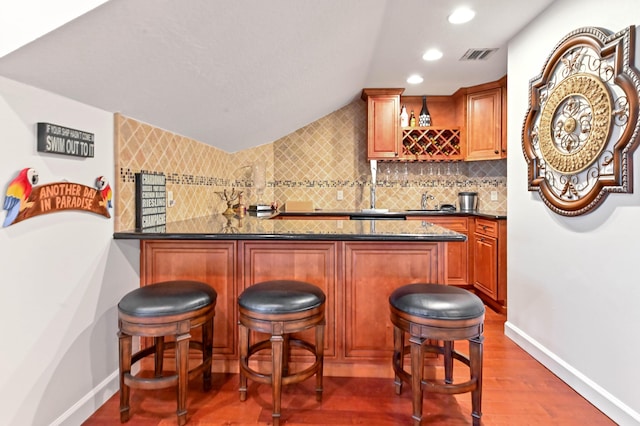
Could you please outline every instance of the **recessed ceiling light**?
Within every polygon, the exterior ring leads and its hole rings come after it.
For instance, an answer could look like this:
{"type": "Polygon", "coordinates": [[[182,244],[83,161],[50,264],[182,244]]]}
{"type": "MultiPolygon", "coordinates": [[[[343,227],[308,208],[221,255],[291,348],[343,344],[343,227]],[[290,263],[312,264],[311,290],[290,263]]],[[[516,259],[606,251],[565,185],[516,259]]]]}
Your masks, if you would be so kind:
{"type": "Polygon", "coordinates": [[[412,84],[418,84],[423,82],[425,80],[420,75],[414,74],[415,75],[411,75],[407,80],[407,83],[412,84]]]}
{"type": "Polygon", "coordinates": [[[465,7],[461,7],[453,11],[453,13],[448,17],[448,21],[453,24],[460,24],[468,22],[474,18],[475,12],[469,8],[465,7]]]}
{"type": "Polygon", "coordinates": [[[434,61],[439,59],[442,58],[443,54],[440,50],[433,48],[435,49],[430,49],[426,51],[422,57],[424,61],[434,61]]]}

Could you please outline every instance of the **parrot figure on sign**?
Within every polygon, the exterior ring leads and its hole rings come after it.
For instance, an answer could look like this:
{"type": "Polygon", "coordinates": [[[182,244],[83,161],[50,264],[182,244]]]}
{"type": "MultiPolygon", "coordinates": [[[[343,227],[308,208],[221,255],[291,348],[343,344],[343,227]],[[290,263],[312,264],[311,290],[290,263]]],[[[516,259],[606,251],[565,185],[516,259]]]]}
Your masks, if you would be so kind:
{"type": "Polygon", "coordinates": [[[107,208],[112,208],[112,191],[109,184],[107,180],[104,176],[99,176],[96,180],[96,187],[101,193],[103,198],[107,204],[107,208]]]}
{"type": "Polygon", "coordinates": [[[32,168],[23,168],[16,178],[9,184],[5,197],[3,207],[7,212],[3,225],[5,227],[11,225],[21,211],[30,206],[33,203],[26,203],[32,191],[33,185],[37,185],[39,178],[37,171],[32,168]]]}

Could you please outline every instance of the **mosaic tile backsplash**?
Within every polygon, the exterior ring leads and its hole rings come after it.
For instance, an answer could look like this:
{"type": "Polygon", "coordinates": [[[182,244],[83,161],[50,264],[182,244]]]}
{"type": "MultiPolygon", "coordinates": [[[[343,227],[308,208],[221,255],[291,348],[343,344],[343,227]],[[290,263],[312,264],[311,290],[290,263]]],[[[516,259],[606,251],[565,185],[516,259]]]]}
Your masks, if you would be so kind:
{"type": "MultiPolygon", "coordinates": [[[[167,176],[167,191],[172,191],[176,206],[167,208],[167,222],[222,213],[227,206],[219,194],[224,189],[242,191],[245,205],[278,201],[280,207],[288,200],[311,201],[315,209],[330,210],[357,210],[370,207],[371,177],[369,163],[366,159],[366,103],[359,99],[338,110],[272,143],[234,153],[228,153],[208,145],[117,114],[115,120],[117,181],[114,190],[116,232],[135,228],[135,174],[141,171],[163,173],[167,176]],[[338,200],[338,191],[342,192],[343,200],[338,200]]],[[[429,209],[444,203],[456,204],[458,191],[477,191],[480,209],[506,211],[506,160],[452,163],[413,163],[379,162],[376,190],[376,207],[394,210],[418,209],[423,192],[429,193],[429,209]],[[491,201],[491,192],[497,194],[497,200],[491,201]]]]}

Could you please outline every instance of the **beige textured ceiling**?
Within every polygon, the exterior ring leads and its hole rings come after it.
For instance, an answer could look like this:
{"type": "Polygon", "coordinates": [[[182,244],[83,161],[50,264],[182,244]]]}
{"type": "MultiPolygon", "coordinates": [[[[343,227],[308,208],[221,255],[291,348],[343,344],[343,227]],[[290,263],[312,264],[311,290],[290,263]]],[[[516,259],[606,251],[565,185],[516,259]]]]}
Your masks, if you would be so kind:
{"type": "MultiPolygon", "coordinates": [[[[449,95],[459,88],[495,80],[506,74],[506,42],[554,0],[276,0],[111,0],[106,3],[0,59],[0,75],[112,112],[116,112],[231,152],[272,142],[340,108],[359,96],[363,87],[405,87],[408,95],[449,95]],[[454,27],[445,20],[452,8],[460,3],[476,9],[476,17],[470,24],[454,27]],[[486,61],[459,61],[469,48],[500,48],[486,61]],[[441,61],[429,64],[420,58],[429,47],[439,47],[446,54],[441,61]],[[410,73],[421,73],[426,80],[412,88],[405,81],[410,73]]],[[[75,123],[59,123],[73,128],[75,123]]]]}

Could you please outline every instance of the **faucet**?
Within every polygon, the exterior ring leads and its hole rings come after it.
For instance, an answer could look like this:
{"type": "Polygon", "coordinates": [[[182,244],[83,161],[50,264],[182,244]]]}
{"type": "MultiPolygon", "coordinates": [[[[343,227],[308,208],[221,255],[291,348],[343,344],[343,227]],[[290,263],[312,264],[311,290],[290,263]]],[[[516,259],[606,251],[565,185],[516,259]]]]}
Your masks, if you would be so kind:
{"type": "Polygon", "coordinates": [[[376,188],[375,184],[372,184],[370,192],[370,207],[371,209],[375,209],[376,203],[376,188]]]}
{"type": "Polygon", "coordinates": [[[434,196],[429,194],[426,192],[422,194],[421,199],[421,210],[427,210],[427,206],[428,200],[433,200],[434,198],[434,196]]]}
{"type": "Polygon", "coordinates": [[[371,180],[370,203],[370,208],[375,210],[376,206],[376,187],[377,181],[376,183],[377,177],[377,160],[370,160],[371,180]]]}

